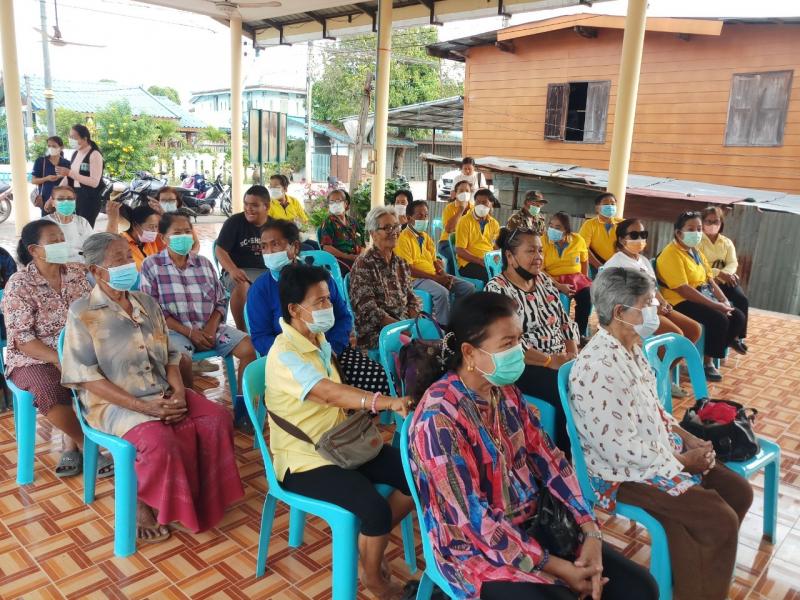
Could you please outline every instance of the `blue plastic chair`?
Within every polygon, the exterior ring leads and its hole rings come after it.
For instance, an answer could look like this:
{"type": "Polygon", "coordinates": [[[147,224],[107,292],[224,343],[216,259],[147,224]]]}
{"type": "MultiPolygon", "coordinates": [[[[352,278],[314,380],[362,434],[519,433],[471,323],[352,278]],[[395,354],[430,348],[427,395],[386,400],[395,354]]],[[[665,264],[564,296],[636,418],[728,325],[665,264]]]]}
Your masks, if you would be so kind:
{"type": "Polygon", "coordinates": [[[456,233],[451,233],[448,238],[451,251],[453,258],[454,271],[453,275],[472,284],[478,292],[482,291],[484,287],[483,281],[461,275],[459,270],[458,261],[458,256],[456,252],[455,241],[456,233]]]}
{"type": "Polygon", "coordinates": [[[540,413],[539,420],[542,428],[553,440],[555,437],[555,432],[556,410],[553,406],[543,400],[540,399],[533,396],[523,394],[523,399],[530,404],[536,407],[540,413]]]}
{"type": "MultiPolygon", "coordinates": [[[[358,520],[353,513],[333,504],[309,498],[283,489],[276,476],[267,444],[258,421],[256,403],[262,404],[265,390],[265,378],[266,358],[260,358],[246,367],[243,380],[245,402],[249,417],[253,421],[257,443],[263,459],[268,489],[262,514],[257,556],[256,577],[264,576],[276,505],[279,499],[290,507],[289,547],[299,547],[303,542],[303,528],[306,512],[319,517],[328,523],[331,529],[333,563],[332,584],[333,600],[355,600],[357,591],[358,548],[356,543],[359,527],[358,520]]],[[[412,573],[416,571],[416,557],[414,548],[413,523],[409,514],[401,524],[405,556],[412,573]]],[[[386,496],[393,491],[387,486],[376,486],[386,496]]]]}
{"type": "MultiPolygon", "coordinates": [[[[397,397],[406,394],[395,368],[395,357],[399,352],[402,346],[400,338],[402,332],[410,330],[412,339],[419,339],[420,335],[422,339],[440,339],[441,331],[431,319],[419,319],[419,326],[420,331],[418,335],[414,319],[408,319],[385,326],[379,336],[379,361],[385,372],[388,380],[391,395],[397,397]]],[[[398,426],[402,425],[398,421],[398,426]]]]}
{"type": "Polygon", "coordinates": [[[428,314],[432,314],[433,310],[432,297],[430,293],[424,290],[420,289],[413,289],[414,293],[420,298],[422,309],[422,311],[428,314]]]}
{"type": "MultiPolygon", "coordinates": [[[[671,565],[667,537],[662,525],[644,509],[618,501],[616,505],[616,510],[614,514],[619,515],[641,524],[647,529],[651,539],[651,549],[650,572],[658,584],[660,600],[672,600],[672,578],[671,565]]],[[[559,391],[562,407],[565,413],[569,438],[572,451],[572,461],[584,498],[593,505],[598,501],[590,482],[585,460],[569,402],[569,380],[574,361],[570,361],[562,366],[559,370],[559,391]]]]}
{"type": "MultiPolygon", "coordinates": [[[[643,343],[644,351],[648,360],[656,372],[659,397],[666,411],[672,412],[672,404],[670,390],[670,367],[676,360],[685,359],[695,399],[709,398],[708,388],[703,369],[701,356],[695,346],[685,337],[672,333],[651,337],[643,343]],[[663,348],[664,354],[663,358],[659,357],[659,351],[663,348]]],[[[747,479],[764,468],[764,498],[763,535],[774,543],[776,534],[780,476],[780,448],[775,442],[759,437],[759,451],[756,456],[747,461],[739,462],[725,462],[726,466],[747,479]]]]}
{"type": "MultiPolygon", "coordinates": [[[[114,465],[114,502],[115,506],[114,525],[115,530],[114,545],[114,556],[124,557],[132,555],[136,549],[136,526],[137,480],[134,466],[136,451],[133,445],[121,438],[92,428],[86,421],[77,391],[73,390],[74,408],[84,435],[83,460],[84,501],[87,505],[94,501],[97,470],[98,446],[106,448],[112,456],[114,465]]],[[[62,330],[58,342],[59,361],[63,361],[64,330],[62,330]]]]}
{"type": "Polygon", "coordinates": [[[435,244],[438,244],[438,240],[440,239],[443,226],[441,219],[434,219],[431,223],[431,235],[433,240],[435,244]]]}
{"type": "Polygon", "coordinates": [[[409,429],[414,415],[409,415],[403,422],[400,432],[400,452],[405,475],[415,506],[426,568],[420,580],[415,600],[430,600],[434,585],[438,586],[448,597],[454,600],[458,598],[441,572],[436,561],[429,535],[429,531],[424,516],[424,511],[421,505],[411,469],[408,442],[409,429]]]}
{"type": "Polygon", "coordinates": [[[16,481],[18,485],[26,485],[34,482],[34,466],[36,423],[36,409],[33,404],[34,400],[33,394],[27,391],[19,389],[8,377],[5,382],[12,394],[15,433],[17,440],[17,474],[16,481]]]}
{"type": "Polygon", "coordinates": [[[224,362],[226,372],[228,379],[231,399],[233,403],[238,393],[237,374],[235,367],[233,354],[223,357],[216,350],[212,349],[207,351],[198,351],[193,353],[192,358],[193,362],[215,358],[222,358],[224,362]]]}
{"type": "Polygon", "coordinates": [[[316,251],[306,251],[300,253],[299,258],[302,262],[327,269],[330,273],[342,294],[346,294],[344,281],[341,273],[341,269],[338,260],[333,255],[326,251],[322,250],[316,251]]]}
{"type": "Polygon", "coordinates": [[[494,250],[486,253],[484,256],[484,262],[489,278],[490,279],[495,277],[502,272],[501,250],[494,250]]]}

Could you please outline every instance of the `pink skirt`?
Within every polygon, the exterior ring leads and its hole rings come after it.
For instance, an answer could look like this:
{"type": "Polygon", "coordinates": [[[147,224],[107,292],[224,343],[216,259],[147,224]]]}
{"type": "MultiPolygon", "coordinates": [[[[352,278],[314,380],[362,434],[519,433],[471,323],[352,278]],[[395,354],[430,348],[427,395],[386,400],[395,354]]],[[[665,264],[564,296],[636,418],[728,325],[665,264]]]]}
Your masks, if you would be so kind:
{"type": "Polygon", "coordinates": [[[178,423],[168,425],[156,420],[135,426],[123,437],[137,449],[135,464],[139,500],[156,510],[158,523],[165,525],[176,521],[192,532],[205,531],[217,525],[221,520],[227,507],[243,497],[244,491],[235,458],[234,449],[232,417],[226,408],[187,388],[186,395],[188,415],[178,423]]]}
{"type": "Polygon", "coordinates": [[[574,286],[575,292],[579,292],[583,289],[591,286],[591,281],[587,276],[582,273],[575,273],[577,274],[572,274],[556,276],[555,279],[560,283],[574,286]]]}

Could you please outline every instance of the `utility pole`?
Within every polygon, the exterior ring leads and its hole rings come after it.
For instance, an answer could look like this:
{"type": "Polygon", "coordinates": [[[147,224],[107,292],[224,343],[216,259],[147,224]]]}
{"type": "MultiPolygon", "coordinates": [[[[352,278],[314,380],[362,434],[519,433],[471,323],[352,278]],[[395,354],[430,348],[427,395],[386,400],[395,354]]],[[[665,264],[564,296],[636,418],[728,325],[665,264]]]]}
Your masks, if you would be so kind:
{"type": "Polygon", "coordinates": [[[44,71],[44,92],[47,120],[48,136],[56,136],[56,129],[54,109],[54,93],[52,89],[52,81],[50,65],[49,44],[49,39],[47,31],[47,23],[46,0],[40,0],[40,10],[41,28],[42,48],[44,71]]]}
{"type": "Polygon", "coordinates": [[[361,170],[363,149],[367,122],[371,101],[373,74],[369,71],[364,85],[355,141],[351,169],[349,185],[349,192],[352,196],[359,184],[361,179],[361,170]]]}
{"type": "Polygon", "coordinates": [[[313,45],[310,40],[307,44],[308,51],[307,56],[306,100],[306,137],[305,160],[306,181],[309,186],[312,182],[313,168],[313,146],[314,142],[312,124],[312,90],[313,84],[312,80],[313,60],[313,45]]]}

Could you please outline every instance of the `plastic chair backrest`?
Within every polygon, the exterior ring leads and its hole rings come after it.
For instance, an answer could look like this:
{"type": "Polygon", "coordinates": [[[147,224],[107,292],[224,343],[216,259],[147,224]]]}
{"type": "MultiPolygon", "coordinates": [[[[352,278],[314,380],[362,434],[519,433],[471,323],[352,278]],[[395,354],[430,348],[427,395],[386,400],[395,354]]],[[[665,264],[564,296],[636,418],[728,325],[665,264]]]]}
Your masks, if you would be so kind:
{"type": "Polygon", "coordinates": [[[342,294],[346,294],[344,281],[342,277],[340,266],[336,258],[331,254],[324,250],[303,251],[298,257],[302,262],[327,269],[342,294]]]}
{"type": "Polygon", "coordinates": [[[379,337],[379,360],[384,369],[389,383],[390,393],[394,396],[401,396],[406,392],[402,387],[396,372],[395,357],[399,352],[402,346],[400,337],[402,332],[410,330],[412,339],[419,339],[420,334],[423,339],[441,339],[441,333],[434,322],[426,318],[420,318],[419,323],[419,334],[414,319],[408,319],[385,326],[382,330],[379,337]]]}
{"type": "Polygon", "coordinates": [[[579,435],[576,428],[569,400],[569,380],[574,361],[569,361],[560,367],[558,374],[558,383],[560,399],[565,416],[572,454],[572,461],[584,498],[589,505],[595,505],[596,497],[590,481],[583,451],[581,447],[579,435]]]}
{"type": "Polygon", "coordinates": [[[440,571],[437,564],[430,539],[429,531],[425,523],[424,512],[420,502],[418,493],[411,468],[408,439],[410,426],[414,416],[412,413],[404,420],[400,434],[400,452],[403,469],[416,509],[424,558],[426,567],[426,575],[451,598],[457,597],[440,571]]]}
{"type": "Polygon", "coordinates": [[[455,232],[450,233],[448,238],[450,247],[451,253],[453,257],[454,273],[455,276],[460,276],[458,261],[458,257],[456,251],[456,236],[455,232]]]}
{"type": "Polygon", "coordinates": [[[219,275],[221,274],[221,270],[219,262],[216,253],[217,242],[215,239],[212,243],[212,258],[215,266],[217,270],[217,274],[219,275]]]}
{"type": "Polygon", "coordinates": [[[672,413],[671,390],[671,368],[677,360],[685,360],[689,372],[689,376],[695,398],[704,399],[709,397],[708,387],[705,377],[702,358],[696,347],[687,337],[673,333],[669,333],[649,338],[643,342],[643,350],[648,361],[656,373],[658,394],[663,406],[672,413]],[[663,349],[664,357],[660,357],[659,352],[663,349]]]}
{"type": "Polygon", "coordinates": [[[434,219],[431,223],[431,235],[435,246],[438,245],[438,242],[441,236],[442,226],[442,219],[434,219]]]}
{"type": "Polygon", "coordinates": [[[277,480],[271,456],[263,433],[263,429],[257,425],[259,421],[256,406],[264,402],[266,357],[261,357],[252,362],[245,368],[242,379],[242,383],[245,406],[251,421],[254,425],[256,441],[263,460],[269,490],[281,490],[280,484],[277,480]]]}
{"type": "Polygon", "coordinates": [[[501,250],[494,250],[486,253],[484,256],[484,264],[490,279],[499,275],[502,271],[501,250]]]}

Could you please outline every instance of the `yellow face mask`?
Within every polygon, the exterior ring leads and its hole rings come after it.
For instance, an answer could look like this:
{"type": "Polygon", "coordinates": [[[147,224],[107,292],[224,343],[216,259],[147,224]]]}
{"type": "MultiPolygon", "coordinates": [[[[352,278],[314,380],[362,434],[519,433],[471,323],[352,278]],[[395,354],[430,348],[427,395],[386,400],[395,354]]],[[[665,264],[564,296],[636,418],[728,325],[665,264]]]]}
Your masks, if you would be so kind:
{"type": "Polygon", "coordinates": [[[625,245],[626,249],[633,253],[638,254],[642,252],[645,248],[647,244],[647,240],[643,240],[626,240],[625,245]]]}

